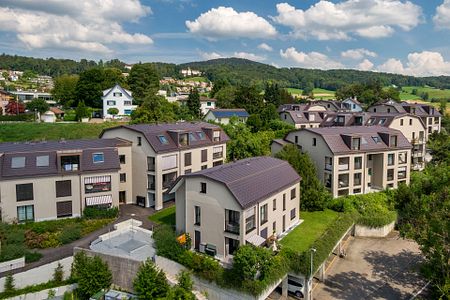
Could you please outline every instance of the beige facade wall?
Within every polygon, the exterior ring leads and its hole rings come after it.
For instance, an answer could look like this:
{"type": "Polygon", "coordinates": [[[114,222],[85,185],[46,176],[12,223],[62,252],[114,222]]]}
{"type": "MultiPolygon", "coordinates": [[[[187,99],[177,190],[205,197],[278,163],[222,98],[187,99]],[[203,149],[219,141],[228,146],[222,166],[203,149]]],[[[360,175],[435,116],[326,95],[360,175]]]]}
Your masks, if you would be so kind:
{"type": "Polygon", "coordinates": [[[106,173],[84,174],[81,175],[81,206],[82,212],[86,206],[86,197],[106,196],[111,195],[112,197],[112,206],[116,208],[119,204],[119,173],[117,172],[112,173],[108,172],[106,173]],[[84,183],[86,178],[95,177],[98,176],[111,176],[111,190],[109,191],[93,193],[86,193],[84,183]]]}
{"type": "Polygon", "coordinates": [[[133,189],[132,182],[133,184],[132,159],[132,147],[118,147],[118,152],[119,156],[121,155],[125,155],[125,163],[120,165],[121,168],[119,172],[119,178],[122,173],[126,174],[126,182],[119,182],[119,192],[125,192],[125,203],[129,204],[133,202],[133,189]]]}
{"type": "Polygon", "coordinates": [[[201,242],[217,246],[217,256],[222,259],[227,258],[225,237],[239,241],[240,246],[245,244],[246,239],[255,234],[260,235],[262,230],[267,229],[268,236],[272,235],[273,224],[275,221],[275,231],[278,235],[282,233],[283,215],[285,219],[285,230],[298,223],[299,215],[299,199],[300,195],[299,184],[296,184],[260,202],[254,206],[256,212],[255,229],[248,233],[245,232],[245,221],[246,217],[245,213],[248,209],[243,210],[229,190],[221,183],[201,177],[193,177],[189,178],[185,178],[185,182],[180,186],[176,192],[176,211],[177,231],[189,233],[192,238],[192,246],[194,249],[195,241],[195,231],[200,232],[201,242]],[[240,215],[240,234],[231,233],[225,231],[225,224],[226,214],[225,210],[231,210],[238,211],[240,215]],[[260,225],[260,207],[266,204],[268,205],[268,221],[260,225]],[[200,225],[195,225],[195,206],[199,206],[201,211],[201,220],[200,225]],[[201,182],[205,182],[207,186],[207,193],[200,193],[201,182]],[[296,188],[296,197],[290,200],[290,190],[296,188]],[[286,209],[283,211],[283,194],[286,194],[286,209]],[[290,215],[291,209],[295,209],[295,217],[291,220],[290,215]],[[276,210],[273,210],[273,200],[276,199],[276,210]]]}
{"type": "Polygon", "coordinates": [[[203,147],[179,150],[165,153],[156,153],[141,133],[131,130],[123,128],[105,131],[102,138],[111,138],[118,137],[132,142],[131,150],[132,162],[132,200],[128,203],[137,203],[137,198],[141,197],[145,198],[145,207],[154,206],[156,210],[162,209],[164,200],[169,199],[173,199],[173,195],[166,195],[167,188],[163,187],[163,176],[170,173],[177,172],[177,177],[186,173],[186,169],[192,172],[200,171],[203,165],[210,169],[214,162],[224,162],[226,158],[226,144],[214,145],[210,145],[203,147]],[[163,170],[162,164],[163,158],[175,155],[177,158],[177,165],[173,168],[163,170]],[[223,156],[219,158],[213,159],[213,148],[223,146],[223,156]],[[148,170],[147,161],[148,156],[155,158],[155,166],[154,170],[148,170]],[[190,166],[185,166],[184,157],[185,152],[190,152],[192,163],[190,166]],[[201,150],[208,150],[206,162],[201,162],[201,150]],[[148,176],[154,176],[154,180],[155,185],[154,189],[149,187],[148,176]],[[141,137],[141,145],[138,145],[138,138],[141,137]]]}

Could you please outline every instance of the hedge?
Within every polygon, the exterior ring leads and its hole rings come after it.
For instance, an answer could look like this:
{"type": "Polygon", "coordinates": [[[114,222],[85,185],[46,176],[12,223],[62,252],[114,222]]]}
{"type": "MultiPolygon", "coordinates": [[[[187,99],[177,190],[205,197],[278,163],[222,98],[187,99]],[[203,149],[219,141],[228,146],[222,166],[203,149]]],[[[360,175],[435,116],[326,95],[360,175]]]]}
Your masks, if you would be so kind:
{"type": "Polygon", "coordinates": [[[55,282],[52,280],[49,281],[41,284],[33,285],[31,285],[21,289],[16,289],[12,291],[8,292],[1,292],[0,295],[0,299],[5,299],[10,298],[21,295],[38,292],[44,290],[54,288],[71,284],[76,283],[72,280],[67,280],[60,282],[55,282]]]}
{"type": "Polygon", "coordinates": [[[83,217],[87,218],[88,219],[107,219],[116,218],[119,214],[119,208],[115,207],[107,209],[92,207],[86,207],[83,211],[83,217]]]}
{"type": "Polygon", "coordinates": [[[29,121],[33,121],[35,117],[34,114],[21,114],[17,115],[0,115],[0,122],[18,122],[29,121]]]}

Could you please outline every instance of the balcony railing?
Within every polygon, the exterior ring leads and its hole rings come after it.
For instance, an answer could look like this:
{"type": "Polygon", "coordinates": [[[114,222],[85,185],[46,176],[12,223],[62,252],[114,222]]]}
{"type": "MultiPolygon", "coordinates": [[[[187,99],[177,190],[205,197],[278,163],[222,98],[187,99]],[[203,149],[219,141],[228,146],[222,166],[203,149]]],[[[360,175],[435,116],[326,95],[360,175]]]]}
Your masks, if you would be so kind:
{"type": "Polygon", "coordinates": [[[332,170],[332,164],[325,164],[325,170],[333,171],[332,170]]]}
{"type": "Polygon", "coordinates": [[[215,152],[217,153],[213,153],[213,159],[216,159],[224,157],[223,156],[223,152],[215,152]]]}
{"type": "Polygon", "coordinates": [[[225,231],[228,232],[235,234],[239,234],[240,232],[240,227],[239,223],[226,223],[225,226],[225,231]]]}
{"type": "Polygon", "coordinates": [[[349,169],[349,164],[339,164],[338,169],[340,171],[350,170],[349,169]]]}

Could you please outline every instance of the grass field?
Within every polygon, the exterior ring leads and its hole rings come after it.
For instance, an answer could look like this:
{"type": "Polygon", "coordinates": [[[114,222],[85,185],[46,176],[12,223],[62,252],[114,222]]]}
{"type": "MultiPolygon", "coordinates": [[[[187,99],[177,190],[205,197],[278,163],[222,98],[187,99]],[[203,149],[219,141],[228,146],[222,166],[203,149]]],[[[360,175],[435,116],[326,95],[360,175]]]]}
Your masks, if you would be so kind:
{"type": "Polygon", "coordinates": [[[192,77],[183,79],[184,81],[188,81],[203,82],[208,82],[207,78],[202,76],[198,77],[192,77]]]}
{"type": "MultiPolygon", "coordinates": [[[[317,99],[325,99],[323,100],[334,99],[335,97],[335,92],[333,91],[319,88],[315,88],[313,91],[314,97],[317,99]]],[[[292,88],[286,88],[287,91],[294,96],[298,96],[297,97],[301,96],[303,91],[302,89],[292,88]]]]}
{"type": "Polygon", "coordinates": [[[402,93],[400,94],[401,100],[411,100],[420,99],[420,94],[423,93],[428,93],[430,99],[434,98],[439,99],[445,99],[450,100],[450,89],[443,89],[443,90],[430,87],[409,86],[406,86],[402,87],[402,93]],[[416,89],[419,96],[415,95],[412,94],[413,89],[416,89]]]}
{"type": "Polygon", "coordinates": [[[97,138],[103,129],[111,127],[117,126],[121,123],[111,122],[107,122],[96,124],[86,123],[57,123],[53,124],[45,123],[18,123],[0,124],[0,142],[38,141],[43,140],[58,140],[62,138],[67,140],[72,139],[92,139],[97,138]]]}
{"type": "Polygon", "coordinates": [[[175,205],[170,207],[162,210],[150,216],[149,215],[149,220],[154,222],[158,224],[163,224],[175,226],[176,225],[175,210],[175,205]]]}
{"type": "Polygon", "coordinates": [[[339,215],[336,211],[326,210],[324,211],[309,212],[303,211],[300,215],[300,219],[303,219],[304,221],[285,237],[279,242],[285,247],[291,248],[297,252],[302,252],[308,250],[313,243],[321,236],[328,227],[339,215]]]}

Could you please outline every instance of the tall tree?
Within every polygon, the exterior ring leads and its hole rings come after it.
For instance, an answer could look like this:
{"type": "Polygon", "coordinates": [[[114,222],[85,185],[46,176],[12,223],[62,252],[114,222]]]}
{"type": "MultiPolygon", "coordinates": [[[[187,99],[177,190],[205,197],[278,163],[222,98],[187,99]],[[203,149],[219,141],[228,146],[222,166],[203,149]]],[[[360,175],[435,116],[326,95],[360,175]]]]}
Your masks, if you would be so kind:
{"type": "Polygon", "coordinates": [[[235,108],[235,98],[236,88],[230,85],[227,85],[216,92],[214,98],[217,100],[216,105],[219,108],[235,108]]]}
{"type": "Polygon", "coordinates": [[[101,100],[103,87],[104,77],[104,73],[103,69],[99,68],[92,68],[79,74],[79,79],[76,85],[76,94],[77,102],[82,101],[88,106],[98,108],[102,107],[102,102],[101,100]]]}
{"type": "Polygon", "coordinates": [[[133,282],[133,286],[136,293],[139,299],[164,299],[167,295],[170,289],[170,287],[163,271],[157,269],[151,260],[147,259],[141,266],[138,271],[136,277],[133,282]]]}
{"type": "Polygon", "coordinates": [[[154,66],[150,63],[140,63],[134,65],[130,71],[128,78],[128,83],[130,88],[133,93],[133,96],[137,103],[142,103],[146,95],[151,94],[156,94],[159,88],[159,82],[160,78],[154,66]]]}
{"type": "Polygon", "coordinates": [[[258,113],[263,107],[263,97],[259,90],[258,90],[254,84],[249,86],[245,85],[241,85],[237,88],[235,100],[235,105],[240,107],[246,109],[249,114],[258,113]]]}
{"type": "Polygon", "coordinates": [[[276,154],[276,157],[288,161],[302,178],[300,186],[302,195],[301,200],[301,210],[306,210],[311,211],[322,210],[326,208],[328,203],[331,199],[331,196],[320,181],[317,179],[315,166],[311,159],[307,153],[303,153],[298,149],[296,145],[290,144],[292,145],[286,145],[281,151],[276,154]]]}
{"type": "Polygon", "coordinates": [[[51,93],[56,101],[65,107],[70,107],[74,105],[76,101],[76,86],[79,79],[79,75],[62,75],[54,79],[54,87],[51,93]]]}
{"type": "Polygon", "coordinates": [[[191,90],[191,92],[188,97],[186,105],[187,105],[191,114],[194,118],[198,118],[201,117],[201,113],[200,106],[201,108],[200,100],[200,96],[197,89],[195,89],[195,88],[191,90]]]}
{"type": "Polygon", "coordinates": [[[145,97],[144,101],[137,109],[132,112],[131,117],[131,124],[145,123],[166,122],[170,122],[175,120],[176,116],[174,110],[174,106],[165,99],[164,97],[150,94],[145,97]]]}
{"type": "Polygon", "coordinates": [[[26,108],[30,111],[36,111],[42,114],[49,110],[49,104],[43,99],[34,99],[26,104],[26,108]]]}

